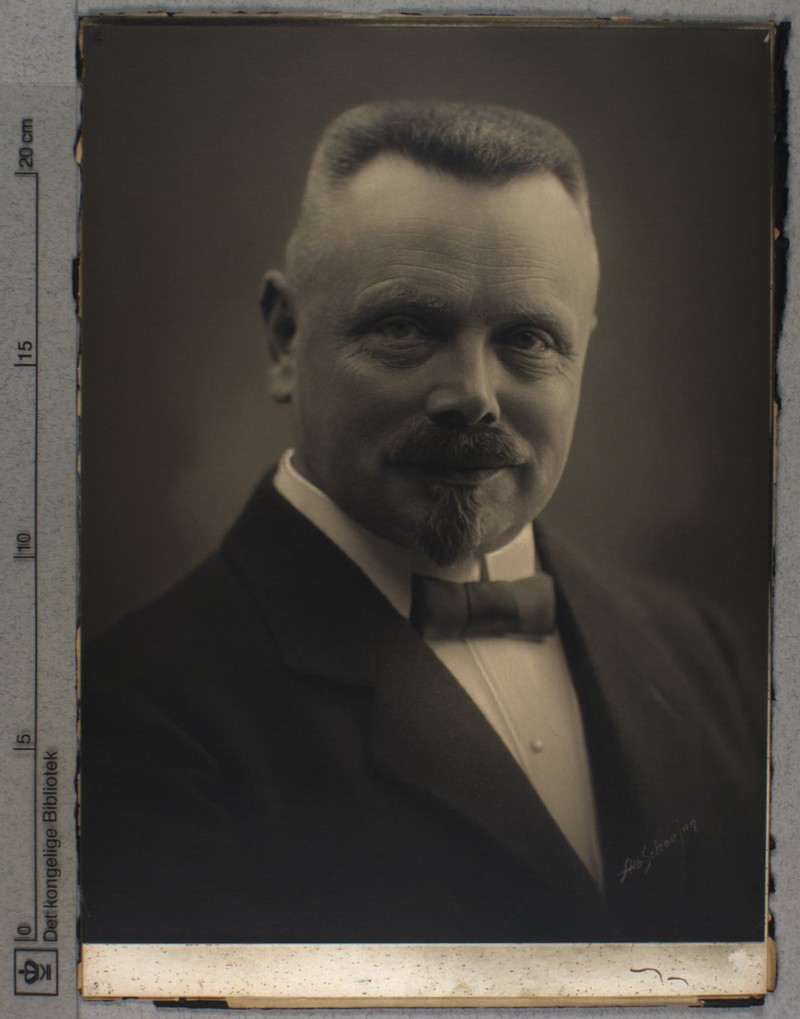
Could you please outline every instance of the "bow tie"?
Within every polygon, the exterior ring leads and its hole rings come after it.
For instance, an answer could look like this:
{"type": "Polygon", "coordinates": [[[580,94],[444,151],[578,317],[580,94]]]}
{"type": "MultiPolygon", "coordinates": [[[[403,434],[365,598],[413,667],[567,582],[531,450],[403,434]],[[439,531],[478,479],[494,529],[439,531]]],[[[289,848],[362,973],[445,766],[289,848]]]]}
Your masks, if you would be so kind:
{"type": "Polygon", "coordinates": [[[540,638],[555,631],[555,593],[552,577],[545,573],[538,573],[531,577],[515,581],[497,581],[456,583],[417,574],[412,575],[412,598],[410,620],[413,627],[425,638],[448,639],[472,636],[498,636],[514,633],[540,638]]]}

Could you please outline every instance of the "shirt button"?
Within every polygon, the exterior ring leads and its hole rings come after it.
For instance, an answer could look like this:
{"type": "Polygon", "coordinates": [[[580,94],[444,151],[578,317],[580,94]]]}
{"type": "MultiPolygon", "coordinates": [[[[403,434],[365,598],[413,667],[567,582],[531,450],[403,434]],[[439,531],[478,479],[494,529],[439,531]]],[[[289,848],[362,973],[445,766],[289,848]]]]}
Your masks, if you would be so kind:
{"type": "Polygon", "coordinates": [[[532,740],[529,745],[531,750],[535,753],[540,753],[544,748],[544,743],[540,739],[536,738],[537,739],[532,740]]]}

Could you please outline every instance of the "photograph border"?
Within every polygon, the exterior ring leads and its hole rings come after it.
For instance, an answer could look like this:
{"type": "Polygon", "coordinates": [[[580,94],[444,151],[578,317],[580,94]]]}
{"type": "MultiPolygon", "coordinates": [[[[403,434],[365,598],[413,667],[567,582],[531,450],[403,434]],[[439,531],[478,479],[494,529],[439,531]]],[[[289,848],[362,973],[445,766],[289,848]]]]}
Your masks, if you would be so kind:
{"type": "MultiPolygon", "coordinates": [[[[315,1006],[375,1004],[405,1004],[414,1003],[426,1005],[501,1004],[573,1004],[572,998],[553,995],[514,994],[512,990],[504,990],[497,996],[472,995],[448,997],[443,1001],[435,995],[429,998],[420,992],[396,998],[388,991],[378,997],[338,994],[331,998],[325,997],[320,987],[314,984],[314,994],[305,995],[251,998],[246,994],[222,995],[232,1004],[249,1003],[254,1006],[271,1007],[280,1004],[289,1004],[299,1007],[313,1003],[315,1006]]],[[[732,986],[738,986],[737,980],[744,968],[766,992],[774,985],[774,947],[771,940],[758,947],[763,950],[749,955],[746,946],[708,946],[708,956],[703,963],[705,976],[711,981],[700,994],[654,995],[649,991],[641,995],[635,991],[630,991],[634,998],[654,1004],[666,1001],[694,1002],[716,999],[717,993],[710,987],[717,981],[730,976],[732,986]],[[720,961],[720,948],[727,957],[726,961],[720,961]]],[[[535,17],[529,18],[512,15],[487,18],[455,15],[415,15],[415,24],[435,24],[445,27],[449,24],[466,24],[476,26],[483,21],[505,20],[509,22],[528,23],[534,20],[538,25],[545,21],[552,27],[576,28],[603,27],[614,28],[625,22],[640,28],[647,24],[635,18],[617,20],[603,24],[590,17],[535,17]]],[[[169,949],[177,946],[153,946],[154,957],[145,959],[139,950],[144,946],[138,946],[132,954],[133,970],[140,970],[142,966],[155,966],[154,985],[160,988],[167,972],[178,973],[176,986],[180,989],[179,998],[195,997],[190,993],[191,974],[184,967],[183,960],[178,964],[169,949]],[[180,983],[188,978],[190,983],[180,983]]],[[[83,978],[84,995],[88,984],[92,987],[88,996],[107,997],[108,986],[94,978],[101,968],[106,971],[111,957],[118,958],[120,946],[113,946],[110,954],[104,951],[95,955],[94,950],[106,946],[84,946],[83,978]],[[87,970],[87,962],[96,968],[87,970]]],[[[236,20],[257,22],[267,19],[285,23],[290,22],[306,23],[320,20],[320,15],[301,16],[292,14],[278,15],[269,14],[261,16],[246,15],[236,20]]],[[[160,24],[164,21],[158,16],[121,15],[96,19],[106,23],[135,22],[139,24],[160,24]]],[[[394,24],[407,24],[402,16],[388,14],[378,19],[372,14],[357,15],[352,19],[347,15],[327,15],[342,20],[378,20],[394,24]]],[[[176,16],[175,21],[198,24],[220,19],[220,14],[176,16]]],[[[683,22],[677,19],[668,26],[718,27],[721,23],[712,19],[683,22]]],[[[593,993],[584,1003],[607,1004],[629,1000],[593,993]]],[[[229,946],[214,946],[215,953],[230,966],[231,959],[229,946]]],[[[665,951],[665,962],[658,956],[661,967],[667,965],[678,945],[657,946],[665,951]]],[[[773,29],[774,25],[761,22],[748,22],[739,27],[773,29]]],[[[723,991],[719,992],[721,997],[742,998],[740,991],[723,991]]],[[[275,966],[276,955],[255,963],[261,965],[275,966]]],[[[192,953],[203,952],[207,964],[207,946],[193,946],[192,953]]],[[[382,948],[385,960],[386,946],[347,946],[347,948],[382,948]]],[[[684,947],[696,956],[700,946],[693,944],[684,947]]],[[[631,946],[595,946],[601,949],[618,949],[631,946]]],[[[468,948],[491,949],[498,946],[460,946],[468,948]]],[[[82,24],[94,21],[94,15],[82,20],[82,24]]],[[[122,991],[114,990],[112,994],[130,994],[130,990],[122,991]]],[[[320,946],[302,946],[318,951],[320,946]]],[[[665,26],[651,23],[653,29],[665,26]]],[[[269,946],[283,949],[287,946],[269,946]]],[[[512,946],[516,949],[530,946],[512,946]]],[[[129,972],[124,979],[131,980],[129,972]]],[[[504,965],[496,960],[494,965],[504,965]]],[[[550,948],[554,946],[532,946],[550,948]]]]}

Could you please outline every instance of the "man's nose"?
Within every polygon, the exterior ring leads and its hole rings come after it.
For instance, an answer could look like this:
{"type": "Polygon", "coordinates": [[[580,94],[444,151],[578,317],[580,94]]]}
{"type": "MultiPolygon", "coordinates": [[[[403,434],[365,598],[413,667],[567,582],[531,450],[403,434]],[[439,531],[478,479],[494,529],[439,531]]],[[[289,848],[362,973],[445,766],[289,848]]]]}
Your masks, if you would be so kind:
{"type": "Polygon", "coordinates": [[[479,424],[493,424],[500,418],[500,409],[495,387],[494,370],[494,360],[487,344],[475,337],[456,341],[448,352],[438,360],[437,368],[439,375],[428,394],[426,411],[430,419],[440,425],[456,427],[467,427],[479,424]]]}

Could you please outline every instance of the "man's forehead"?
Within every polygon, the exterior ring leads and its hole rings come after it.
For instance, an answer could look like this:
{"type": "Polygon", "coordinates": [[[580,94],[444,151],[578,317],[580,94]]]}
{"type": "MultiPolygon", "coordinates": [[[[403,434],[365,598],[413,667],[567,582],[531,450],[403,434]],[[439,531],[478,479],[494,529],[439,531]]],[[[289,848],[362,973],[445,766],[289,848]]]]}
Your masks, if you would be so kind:
{"type": "Polygon", "coordinates": [[[571,266],[571,271],[594,277],[597,272],[597,255],[593,234],[584,216],[558,178],[548,172],[526,173],[499,183],[461,179],[449,173],[421,165],[397,153],[382,153],[352,176],[334,199],[324,243],[333,260],[357,258],[362,270],[370,259],[386,265],[398,257],[405,269],[412,270],[415,257],[430,269],[430,258],[439,256],[467,270],[470,262],[483,273],[513,275],[515,269],[526,274],[540,267],[571,266]]]}
{"type": "MultiPolygon", "coordinates": [[[[435,309],[437,299],[460,312],[480,301],[484,317],[508,317],[513,306],[522,314],[551,305],[553,315],[561,314],[556,305],[572,308],[582,319],[594,314],[599,274],[597,252],[590,225],[559,179],[549,172],[526,173],[501,182],[463,180],[449,173],[425,166],[396,153],[381,153],[336,187],[304,236],[314,254],[313,271],[304,276],[295,293],[307,311],[348,307],[353,311],[363,296],[368,297],[391,281],[413,293],[394,301],[395,306],[417,304],[424,290],[426,309],[435,309]]],[[[387,301],[377,303],[391,312],[392,294],[387,301]]]]}
{"type": "Polygon", "coordinates": [[[541,232],[554,237],[571,237],[581,246],[590,248],[595,258],[594,238],[585,212],[581,210],[558,178],[548,171],[527,172],[499,182],[459,178],[453,173],[422,165],[398,153],[386,152],[378,155],[339,186],[328,205],[327,225],[332,229],[326,240],[336,247],[361,230],[362,239],[419,234],[445,226],[453,240],[461,232],[465,244],[497,243],[512,248],[541,232]]]}

